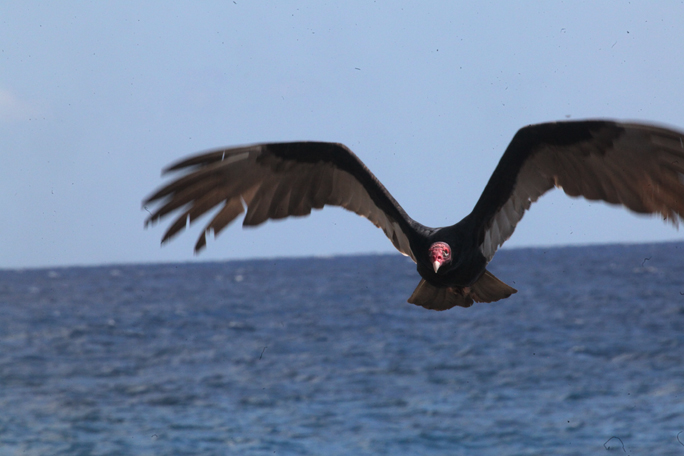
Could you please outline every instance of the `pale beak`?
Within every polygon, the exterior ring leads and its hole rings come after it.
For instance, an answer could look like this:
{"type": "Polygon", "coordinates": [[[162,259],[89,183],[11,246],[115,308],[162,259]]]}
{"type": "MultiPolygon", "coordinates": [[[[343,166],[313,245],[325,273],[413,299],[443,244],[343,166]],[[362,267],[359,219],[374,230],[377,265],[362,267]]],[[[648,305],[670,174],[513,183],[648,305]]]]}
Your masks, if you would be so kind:
{"type": "Polygon", "coordinates": [[[434,272],[437,273],[442,263],[440,261],[436,260],[433,263],[434,272]]]}

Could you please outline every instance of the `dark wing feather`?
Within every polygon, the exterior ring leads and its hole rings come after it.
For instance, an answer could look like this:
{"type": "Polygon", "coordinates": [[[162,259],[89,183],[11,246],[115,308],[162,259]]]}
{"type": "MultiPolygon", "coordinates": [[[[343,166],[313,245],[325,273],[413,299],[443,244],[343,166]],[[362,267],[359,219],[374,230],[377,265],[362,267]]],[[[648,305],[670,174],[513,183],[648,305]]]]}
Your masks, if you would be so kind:
{"type": "Polygon", "coordinates": [[[219,205],[223,206],[206,227],[194,248],[197,252],[206,245],[206,234],[211,231],[216,235],[244,211],[243,203],[248,208],[242,225],[258,225],[270,219],[309,215],[312,209],[320,209],[325,205],[340,206],[368,219],[383,231],[399,251],[415,260],[409,240],[422,226],[411,219],[378,180],[350,150],[342,144],[314,142],[262,144],[214,151],[189,158],[169,167],[165,171],[186,171],[183,175],[159,189],[145,200],[144,204],[159,202],[159,206],[145,222],[154,222],[179,209],[183,211],[165,233],[162,242],[167,241],[193,221],[219,205]]]}
{"type": "Polygon", "coordinates": [[[518,131],[508,147],[470,216],[477,226],[478,246],[488,262],[496,251],[511,235],[527,209],[542,195],[555,186],[562,189],[570,196],[582,196],[590,200],[601,200],[614,204],[620,204],[637,213],[659,214],[676,224],[684,215],[684,133],[654,126],[598,120],[538,124],[525,127],[518,131]]]}

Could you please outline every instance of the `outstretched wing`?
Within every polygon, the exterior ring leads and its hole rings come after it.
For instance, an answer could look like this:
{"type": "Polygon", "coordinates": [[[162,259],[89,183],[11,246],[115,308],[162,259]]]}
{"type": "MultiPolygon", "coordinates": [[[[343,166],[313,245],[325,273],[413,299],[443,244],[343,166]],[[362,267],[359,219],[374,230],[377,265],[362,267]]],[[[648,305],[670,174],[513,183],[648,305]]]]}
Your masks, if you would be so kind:
{"type": "Polygon", "coordinates": [[[146,198],[143,205],[159,201],[160,205],[147,219],[146,224],[157,221],[169,213],[182,209],[181,213],[165,233],[162,242],[167,241],[197,218],[221,204],[223,206],[208,224],[195,245],[195,252],[200,250],[206,245],[206,233],[213,232],[216,236],[248,207],[243,225],[257,226],[269,219],[280,219],[290,216],[306,216],[314,209],[320,209],[325,205],[340,206],[368,219],[383,231],[399,251],[415,260],[409,240],[419,225],[410,218],[380,182],[352,152],[342,144],[318,142],[292,142],[263,144],[216,150],[186,159],[167,168],[165,172],[181,170],[185,173],[146,198]]]}
{"type": "Polygon", "coordinates": [[[542,195],[555,186],[563,189],[570,197],[582,196],[590,200],[601,200],[614,204],[620,204],[637,213],[659,214],[676,225],[684,215],[684,133],[654,126],[599,120],[549,123],[527,126],[517,132],[501,159],[470,216],[478,228],[478,242],[482,253],[489,262],[496,251],[511,235],[527,209],[542,195]]]}

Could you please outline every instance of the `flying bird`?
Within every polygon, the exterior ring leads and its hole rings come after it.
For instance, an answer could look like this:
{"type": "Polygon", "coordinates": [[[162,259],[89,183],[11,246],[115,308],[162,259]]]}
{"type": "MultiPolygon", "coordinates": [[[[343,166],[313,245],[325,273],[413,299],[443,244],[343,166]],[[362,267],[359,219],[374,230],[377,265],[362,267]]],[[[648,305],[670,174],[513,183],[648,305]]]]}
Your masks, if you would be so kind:
{"type": "Polygon", "coordinates": [[[407,302],[435,310],[445,310],[455,306],[468,307],[475,302],[495,302],[517,292],[485,269],[498,249],[511,235],[526,211],[540,196],[557,186],[570,196],[622,205],[636,213],[657,214],[677,225],[684,216],[684,133],[650,125],[602,120],[586,120],[545,123],[523,127],[513,137],[471,213],[454,225],[436,228],[428,227],[413,220],[357,156],[343,144],[326,142],[266,143],[208,151],[173,164],[163,172],[179,171],[181,175],[145,199],[143,204],[157,203],[159,207],[146,219],[145,226],[177,210],[182,211],[163,236],[163,244],[196,219],[217,206],[222,205],[201,234],[194,248],[197,253],[205,246],[207,233],[216,235],[247,209],[242,226],[256,226],[267,220],[306,215],[327,205],[340,206],[366,218],[383,231],[396,248],[415,262],[421,280],[407,302]]]}

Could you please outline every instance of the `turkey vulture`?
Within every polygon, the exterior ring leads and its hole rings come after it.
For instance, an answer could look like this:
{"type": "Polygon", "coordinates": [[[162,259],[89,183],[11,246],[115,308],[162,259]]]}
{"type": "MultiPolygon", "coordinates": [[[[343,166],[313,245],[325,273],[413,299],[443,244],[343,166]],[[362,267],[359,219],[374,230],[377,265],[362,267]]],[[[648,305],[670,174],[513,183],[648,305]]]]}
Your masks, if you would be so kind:
{"type": "Polygon", "coordinates": [[[416,263],[421,280],[407,302],[436,310],[445,310],[455,306],[468,307],[475,302],[491,302],[506,298],[517,291],[485,269],[499,247],[508,239],[530,205],[555,186],[571,196],[620,204],[637,213],[659,214],[676,225],[684,215],[684,133],[649,125],[600,120],[545,123],[526,126],[515,134],[471,213],[452,226],[431,228],[414,221],[351,150],[339,143],[317,142],[268,143],[215,150],[185,159],[167,168],[165,172],[183,170],[181,175],[146,198],[143,204],[158,202],[159,206],[146,220],[145,226],[181,208],[182,212],[163,236],[162,243],[170,239],[194,220],[220,204],[221,208],[208,224],[195,245],[196,253],[205,246],[207,232],[217,234],[247,209],[242,225],[256,226],[270,219],[309,215],[313,208],[320,209],[325,205],[340,206],[366,218],[383,231],[398,250],[416,263]]]}

